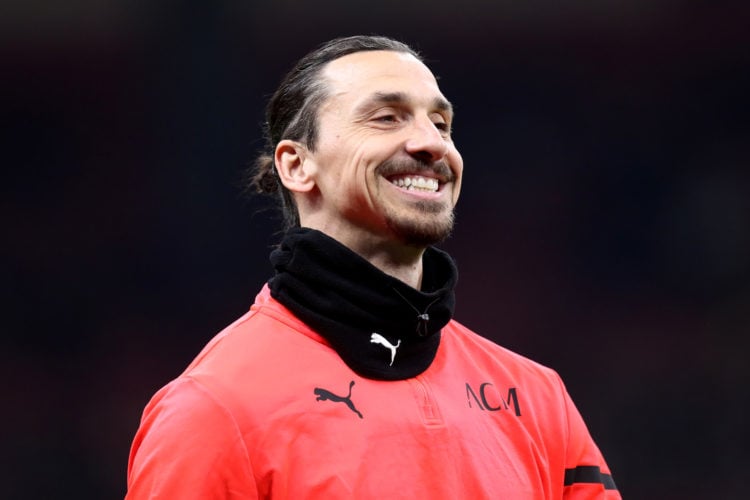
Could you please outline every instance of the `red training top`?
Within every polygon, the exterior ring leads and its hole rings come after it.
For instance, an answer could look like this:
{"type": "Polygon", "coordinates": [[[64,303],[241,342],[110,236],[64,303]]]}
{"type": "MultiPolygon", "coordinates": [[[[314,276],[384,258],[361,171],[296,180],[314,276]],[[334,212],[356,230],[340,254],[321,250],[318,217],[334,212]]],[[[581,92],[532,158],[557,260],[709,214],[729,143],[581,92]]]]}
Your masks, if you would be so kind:
{"type": "Polygon", "coordinates": [[[130,453],[127,498],[334,499],[338,498],[479,499],[621,499],[608,468],[556,372],[494,344],[452,320],[443,330],[439,351],[430,367],[415,378],[396,381],[369,380],[356,375],[321,338],[270,296],[265,286],[248,313],[217,335],[179,377],[160,390],[146,407],[130,453]]]}

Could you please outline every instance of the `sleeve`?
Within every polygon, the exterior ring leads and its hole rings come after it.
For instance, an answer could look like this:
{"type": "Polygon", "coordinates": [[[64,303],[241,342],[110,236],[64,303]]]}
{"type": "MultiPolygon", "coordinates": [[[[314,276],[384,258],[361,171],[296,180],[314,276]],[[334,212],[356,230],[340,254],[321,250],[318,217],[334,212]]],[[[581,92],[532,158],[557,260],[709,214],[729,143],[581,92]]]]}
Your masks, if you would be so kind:
{"type": "Polygon", "coordinates": [[[611,472],[600,451],[590,434],[580,413],[563,385],[562,388],[565,400],[565,407],[568,425],[568,442],[566,447],[564,479],[563,500],[587,500],[591,499],[612,500],[621,500],[621,496],[613,479],[611,472]]]}
{"type": "Polygon", "coordinates": [[[132,446],[128,463],[127,500],[153,499],[257,499],[257,491],[246,446],[236,423],[229,412],[199,383],[189,378],[183,378],[169,384],[156,394],[146,408],[132,446]]]}

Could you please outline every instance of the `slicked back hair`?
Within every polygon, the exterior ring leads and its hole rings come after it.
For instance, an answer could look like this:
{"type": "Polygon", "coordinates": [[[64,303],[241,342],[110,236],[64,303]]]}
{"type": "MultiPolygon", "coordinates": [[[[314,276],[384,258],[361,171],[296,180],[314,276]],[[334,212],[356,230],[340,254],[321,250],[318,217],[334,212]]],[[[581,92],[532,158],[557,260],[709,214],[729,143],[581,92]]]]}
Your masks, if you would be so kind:
{"type": "Polygon", "coordinates": [[[353,36],[334,39],[325,43],[299,60],[295,66],[288,72],[267,104],[264,123],[265,149],[256,159],[249,176],[250,187],[261,193],[277,195],[283,216],[284,230],[299,226],[300,222],[298,209],[292,195],[281,182],[275,168],[274,155],[276,147],[281,140],[287,139],[302,142],[310,151],[315,151],[318,133],[318,111],[330,93],[326,83],[321,76],[322,69],[330,62],[344,56],[358,52],[386,50],[411,54],[422,62],[418,53],[407,45],[391,38],[380,36],[353,36]]]}

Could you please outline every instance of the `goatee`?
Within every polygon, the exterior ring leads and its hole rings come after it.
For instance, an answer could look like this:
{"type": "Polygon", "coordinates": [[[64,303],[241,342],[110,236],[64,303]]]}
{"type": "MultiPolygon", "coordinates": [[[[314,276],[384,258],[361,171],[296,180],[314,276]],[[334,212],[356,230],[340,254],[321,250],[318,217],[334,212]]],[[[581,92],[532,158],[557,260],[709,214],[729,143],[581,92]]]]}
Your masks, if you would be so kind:
{"type": "Polygon", "coordinates": [[[413,216],[409,218],[405,216],[397,217],[386,214],[386,223],[391,230],[404,244],[415,247],[422,248],[442,242],[449,237],[454,226],[455,215],[452,209],[446,214],[440,213],[446,210],[442,205],[438,206],[434,203],[419,202],[415,205],[423,215],[416,218],[413,216]]]}

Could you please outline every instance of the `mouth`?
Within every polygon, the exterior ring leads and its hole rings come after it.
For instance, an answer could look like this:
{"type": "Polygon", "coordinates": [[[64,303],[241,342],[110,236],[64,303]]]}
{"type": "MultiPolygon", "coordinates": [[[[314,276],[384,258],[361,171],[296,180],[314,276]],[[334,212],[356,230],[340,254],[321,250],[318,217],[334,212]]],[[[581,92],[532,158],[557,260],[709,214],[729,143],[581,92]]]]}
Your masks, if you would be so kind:
{"type": "Polygon", "coordinates": [[[411,192],[425,194],[432,194],[441,192],[445,185],[454,180],[454,174],[446,162],[441,161],[431,165],[422,162],[408,161],[387,161],[379,166],[376,172],[396,187],[411,192]]]}
{"type": "Polygon", "coordinates": [[[429,193],[437,193],[442,184],[438,179],[434,178],[417,175],[399,175],[388,178],[388,181],[392,184],[408,191],[415,191],[429,193]]]}

